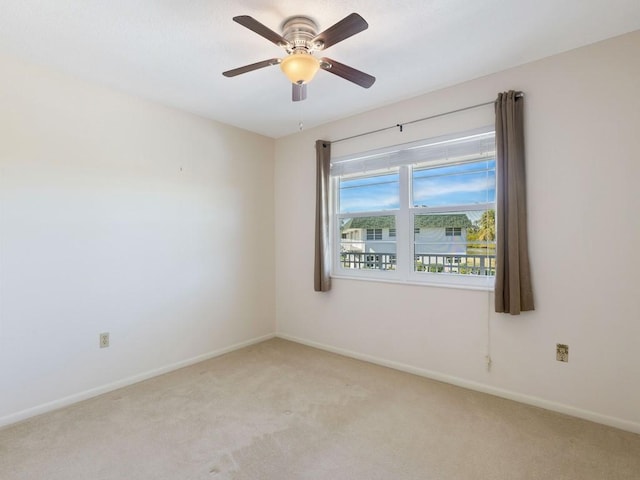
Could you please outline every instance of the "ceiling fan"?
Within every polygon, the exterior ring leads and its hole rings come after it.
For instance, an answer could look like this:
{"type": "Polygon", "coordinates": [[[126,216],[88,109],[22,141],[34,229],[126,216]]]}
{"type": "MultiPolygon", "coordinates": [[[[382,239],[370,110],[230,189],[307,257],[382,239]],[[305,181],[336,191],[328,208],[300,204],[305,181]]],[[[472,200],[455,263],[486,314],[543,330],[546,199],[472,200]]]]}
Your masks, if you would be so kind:
{"type": "Polygon", "coordinates": [[[365,88],[369,88],[376,81],[375,77],[351,67],[326,57],[316,58],[314,52],[321,51],[368,28],[367,22],[357,13],[352,13],[321,33],[317,33],[318,26],[311,18],[304,16],[298,16],[290,17],[282,23],[282,35],[275,32],[248,15],[232,17],[234,21],[281,47],[285,49],[288,55],[283,58],[273,58],[223,72],[224,76],[231,77],[269,66],[280,65],[282,70],[292,83],[292,101],[303,101],[307,95],[307,85],[313,78],[319,69],[327,71],[365,88]]]}

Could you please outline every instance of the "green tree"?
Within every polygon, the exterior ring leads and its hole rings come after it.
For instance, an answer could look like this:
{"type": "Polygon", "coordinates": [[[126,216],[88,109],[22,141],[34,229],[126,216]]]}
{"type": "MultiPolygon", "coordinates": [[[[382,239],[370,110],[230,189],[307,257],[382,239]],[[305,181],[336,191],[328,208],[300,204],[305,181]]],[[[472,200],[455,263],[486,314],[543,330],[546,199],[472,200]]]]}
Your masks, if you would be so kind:
{"type": "Polygon", "coordinates": [[[473,225],[467,231],[467,240],[470,242],[478,241],[477,242],[495,241],[495,210],[489,210],[484,212],[479,220],[475,221],[473,225]]]}
{"type": "Polygon", "coordinates": [[[480,219],[476,223],[476,231],[477,235],[476,239],[480,241],[494,241],[496,237],[495,234],[495,212],[492,208],[483,213],[480,219]]]}

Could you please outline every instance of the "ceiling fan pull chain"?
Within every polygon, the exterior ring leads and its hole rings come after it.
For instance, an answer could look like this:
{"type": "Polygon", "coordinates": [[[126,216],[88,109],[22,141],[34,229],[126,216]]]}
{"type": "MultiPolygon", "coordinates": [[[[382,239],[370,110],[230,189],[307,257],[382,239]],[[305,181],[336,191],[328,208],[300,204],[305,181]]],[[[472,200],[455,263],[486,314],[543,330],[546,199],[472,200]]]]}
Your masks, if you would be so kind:
{"type": "Polygon", "coordinates": [[[302,132],[304,128],[304,124],[303,120],[304,114],[304,104],[301,102],[299,102],[299,122],[298,126],[299,128],[299,132],[302,132]]]}

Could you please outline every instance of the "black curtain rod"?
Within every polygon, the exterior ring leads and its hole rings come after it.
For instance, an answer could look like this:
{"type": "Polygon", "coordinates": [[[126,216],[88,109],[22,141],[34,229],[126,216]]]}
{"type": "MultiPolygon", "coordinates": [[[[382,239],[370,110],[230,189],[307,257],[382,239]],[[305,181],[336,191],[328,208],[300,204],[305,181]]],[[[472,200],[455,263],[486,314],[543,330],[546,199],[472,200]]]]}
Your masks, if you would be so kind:
{"type": "MultiPolygon", "coordinates": [[[[414,120],[400,124],[400,123],[395,125],[378,129],[331,141],[332,144],[380,132],[392,129],[397,128],[402,132],[404,126],[440,117],[489,105],[495,104],[495,101],[491,101],[482,103],[434,115],[414,120]]],[[[524,96],[523,92],[516,93],[516,97],[520,98],[524,96]]]]}

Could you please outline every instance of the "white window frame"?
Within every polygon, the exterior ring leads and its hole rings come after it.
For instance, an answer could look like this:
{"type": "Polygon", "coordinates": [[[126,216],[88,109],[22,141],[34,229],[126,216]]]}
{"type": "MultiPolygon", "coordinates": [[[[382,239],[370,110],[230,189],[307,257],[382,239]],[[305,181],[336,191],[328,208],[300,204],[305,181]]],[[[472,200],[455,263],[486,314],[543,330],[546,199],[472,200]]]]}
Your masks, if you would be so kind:
{"type": "MultiPolygon", "coordinates": [[[[399,172],[399,193],[400,209],[344,213],[339,213],[339,175],[331,175],[331,209],[332,213],[331,232],[332,267],[331,276],[335,278],[345,278],[387,282],[486,290],[493,290],[496,276],[465,275],[445,273],[414,272],[415,215],[442,213],[458,213],[462,211],[484,211],[497,208],[495,202],[467,205],[459,205],[443,207],[415,207],[411,206],[412,194],[412,169],[415,162],[397,162],[397,165],[390,165],[385,169],[371,169],[368,173],[372,174],[377,171],[381,173],[399,172]],[[340,220],[345,218],[370,217],[373,216],[395,216],[396,270],[356,269],[344,269],[340,264],[340,220]]],[[[401,156],[404,151],[418,150],[423,147],[454,140],[462,137],[488,134],[494,132],[493,126],[474,130],[392,147],[334,159],[332,163],[338,164],[364,158],[373,158],[396,153],[401,156]]],[[[436,166],[457,163],[435,158],[431,165],[436,166]]],[[[493,158],[496,152],[487,152],[486,158],[493,158]]],[[[420,161],[421,166],[425,161],[420,161]]]]}

